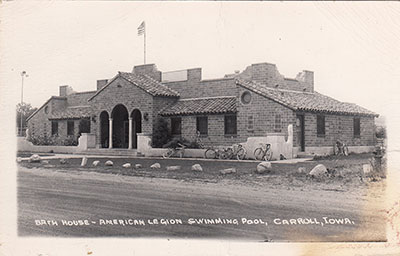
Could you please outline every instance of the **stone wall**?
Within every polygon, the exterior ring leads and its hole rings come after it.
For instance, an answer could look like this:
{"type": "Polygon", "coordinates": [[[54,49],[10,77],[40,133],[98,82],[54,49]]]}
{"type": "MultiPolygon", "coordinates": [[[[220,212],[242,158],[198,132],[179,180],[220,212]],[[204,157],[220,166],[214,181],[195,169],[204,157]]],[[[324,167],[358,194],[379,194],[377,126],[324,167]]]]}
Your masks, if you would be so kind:
{"type": "Polygon", "coordinates": [[[333,147],[333,144],[338,140],[345,142],[349,146],[373,146],[375,143],[375,136],[374,117],[360,117],[360,136],[354,136],[353,125],[353,119],[357,116],[335,115],[325,115],[325,136],[321,136],[317,135],[317,114],[311,113],[305,113],[305,143],[306,147],[333,147]]]}

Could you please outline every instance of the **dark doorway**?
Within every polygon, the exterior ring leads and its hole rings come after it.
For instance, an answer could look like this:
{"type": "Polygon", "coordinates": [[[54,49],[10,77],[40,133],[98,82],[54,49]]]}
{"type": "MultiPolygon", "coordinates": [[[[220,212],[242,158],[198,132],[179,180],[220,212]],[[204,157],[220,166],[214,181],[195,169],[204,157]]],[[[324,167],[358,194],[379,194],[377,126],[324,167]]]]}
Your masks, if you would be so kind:
{"type": "Polygon", "coordinates": [[[113,136],[112,135],[113,143],[113,148],[128,148],[128,143],[129,139],[128,132],[126,132],[126,129],[128,129],[128,112],[125,106],[121,104],[120,104],[116,106],[115,106],[111,114],[113,122],[112,128],[113,136]]]}
{"type": "Polygon", "coordinates": [[[100,142],[101,148],[108,148],[109,146],[109,115],[106,111],[102,111],[100,115],[100,142]]]}
{"type": "Polygon", "coordinates": [[[138,109],[134,109],[131,114],[132,120],[132,148],[137,148],[137,133],[141,133],[142,131],[142,117],[141,113],[138,109]]]}
{"type": "Polygon", "coordinates": [[[305,139],[304,122],[304,115],[300,114],[297,114],[296,126],[297,132],[297,144],[300,148],[300,151],[303,152],[305,151],[305,139]]]}

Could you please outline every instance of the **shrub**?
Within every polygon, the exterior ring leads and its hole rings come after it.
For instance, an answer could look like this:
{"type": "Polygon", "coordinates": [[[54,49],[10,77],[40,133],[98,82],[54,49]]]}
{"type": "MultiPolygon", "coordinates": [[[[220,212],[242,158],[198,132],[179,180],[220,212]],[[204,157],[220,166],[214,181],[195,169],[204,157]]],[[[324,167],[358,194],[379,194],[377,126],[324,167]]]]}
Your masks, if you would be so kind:
{"type": "Polygon", "coordinates": [[[152,147],[159,148],[163,147],[163,145],[167,144],[170,140],[171,138],[168,131],[168,125],[167,121],[163,118],[162,117],[158,117],[155,124],[153,132],[152,141],[152,147]]]}

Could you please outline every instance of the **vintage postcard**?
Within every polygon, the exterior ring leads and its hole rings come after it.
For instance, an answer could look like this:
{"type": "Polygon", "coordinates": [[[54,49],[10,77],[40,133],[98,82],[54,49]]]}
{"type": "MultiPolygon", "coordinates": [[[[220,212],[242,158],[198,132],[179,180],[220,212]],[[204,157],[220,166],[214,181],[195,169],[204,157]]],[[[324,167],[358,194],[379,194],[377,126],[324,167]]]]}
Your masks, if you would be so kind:
{"type": "Polygon", "coordinates": [[[306,2],[86,2],[55,2],[5,1],[0,4],[0,71],[2,116],[1,197],[1,218],[0,249],[2,255],[174,255],[178,254],[215,255],[339,255],[396,255],[400,252],[399,219],[400,201],[397,187],[399,183],[398,142],[400,58],[400,5],[395,2],[306,2]]]}

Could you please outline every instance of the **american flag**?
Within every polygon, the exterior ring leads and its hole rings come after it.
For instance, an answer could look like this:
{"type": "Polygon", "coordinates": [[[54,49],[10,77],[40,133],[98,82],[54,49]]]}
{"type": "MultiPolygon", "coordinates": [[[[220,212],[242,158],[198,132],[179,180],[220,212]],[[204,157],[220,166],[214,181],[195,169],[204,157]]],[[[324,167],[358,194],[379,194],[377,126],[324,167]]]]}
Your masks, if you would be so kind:
{"type": "Polygon", "coordinates": [[[145,22],[143,21],[137,29],[138,29],[138,36],[139,36],[145,33],[145,22]]]}

